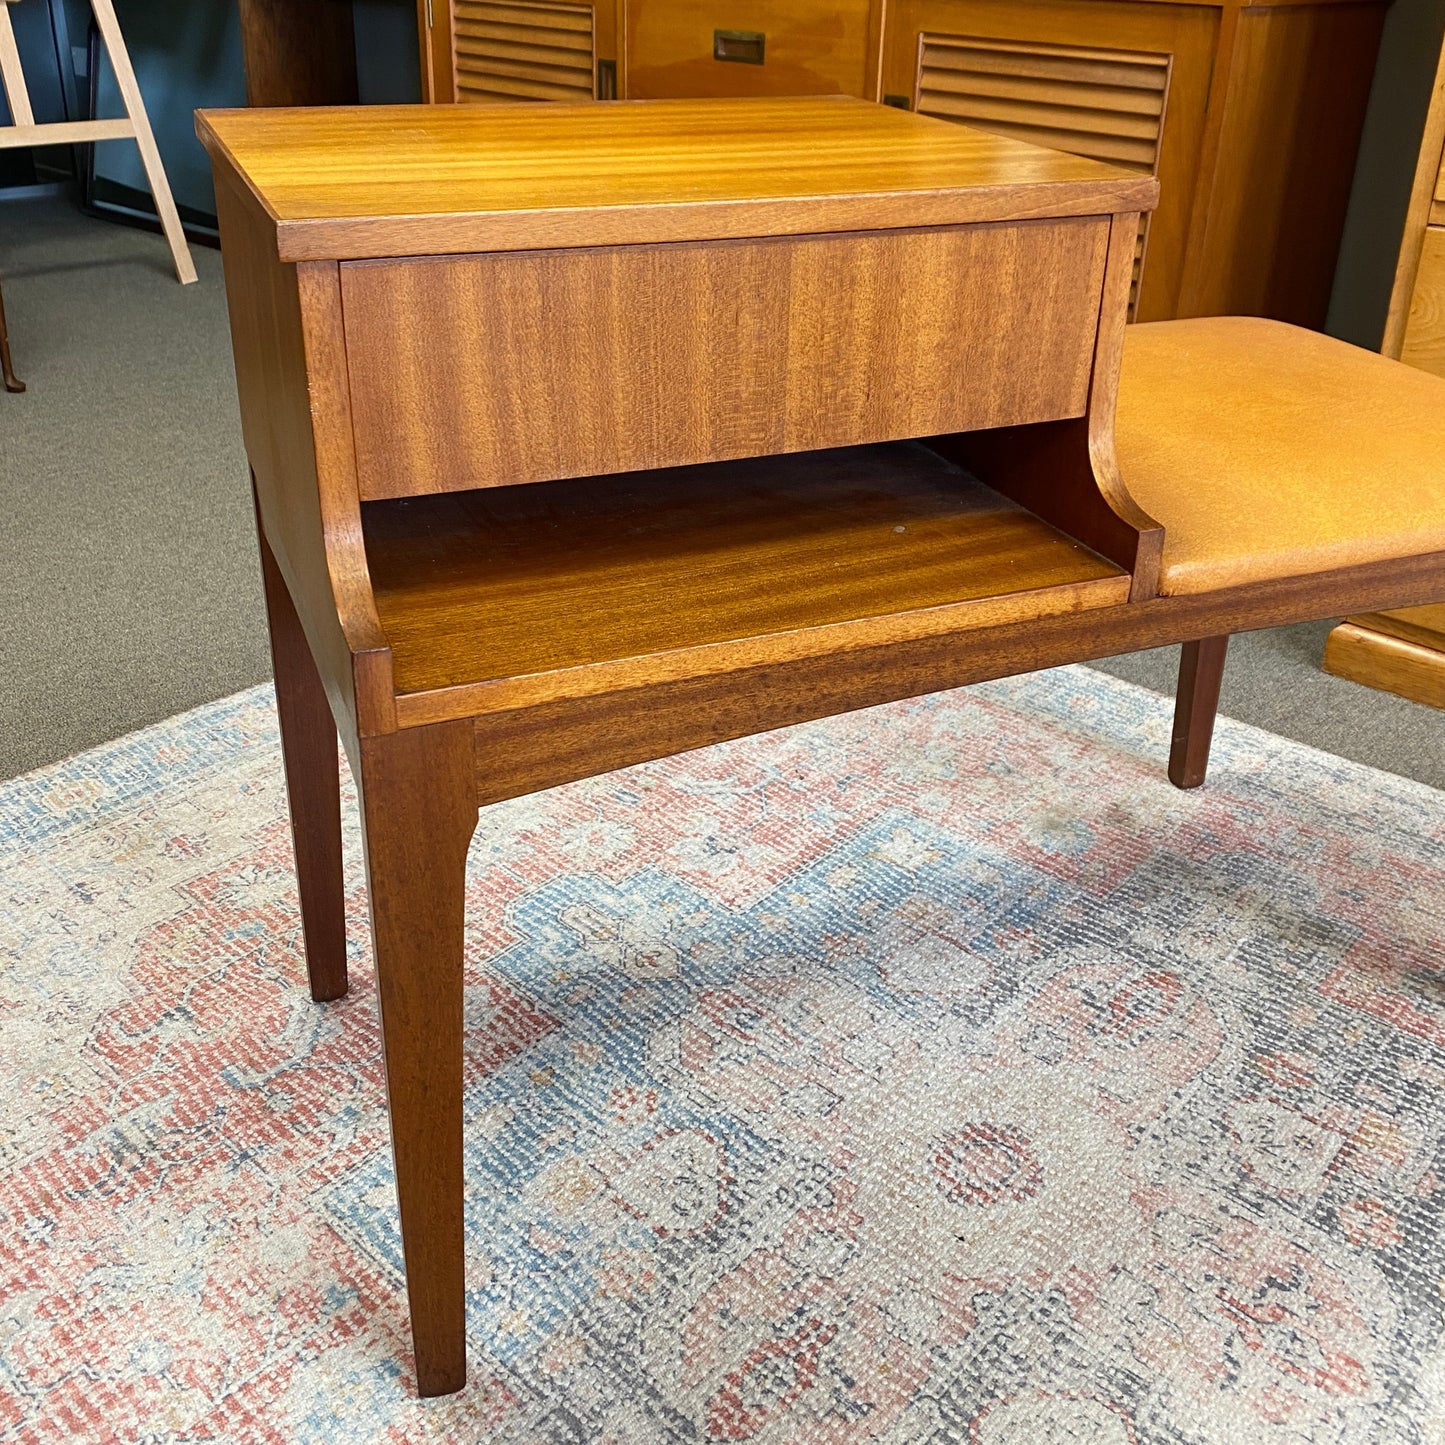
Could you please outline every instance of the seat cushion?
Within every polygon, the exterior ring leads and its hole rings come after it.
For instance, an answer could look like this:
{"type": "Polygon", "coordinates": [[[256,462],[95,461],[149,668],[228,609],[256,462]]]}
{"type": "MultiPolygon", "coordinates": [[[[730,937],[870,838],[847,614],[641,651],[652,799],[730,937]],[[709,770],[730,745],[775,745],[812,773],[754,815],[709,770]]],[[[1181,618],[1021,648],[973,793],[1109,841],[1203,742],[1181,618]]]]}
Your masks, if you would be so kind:
{"type": "Polygon", "coordinates": [[[1445,550],[1445,380],[1320,334],[1266,319],[1226,317],[1142,324],[1127,329],[1117,415],[1117,450],[1122,479],[1139,505],[1165,527],[1161,592],[1186,594],[1445,550]]]}

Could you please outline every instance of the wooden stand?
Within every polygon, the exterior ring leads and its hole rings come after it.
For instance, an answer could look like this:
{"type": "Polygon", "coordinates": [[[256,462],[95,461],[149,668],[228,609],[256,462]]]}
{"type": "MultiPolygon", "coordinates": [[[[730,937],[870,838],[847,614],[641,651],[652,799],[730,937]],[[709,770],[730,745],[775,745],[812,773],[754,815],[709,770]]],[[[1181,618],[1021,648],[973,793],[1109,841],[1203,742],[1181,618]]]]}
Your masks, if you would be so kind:
{"type": "Polygon", "coordinates": [[[13,123],[0,129],[0,148],[97,141],[120,138],[135,139],[178,276],[183,285],[196,281],[197,276],[111,0],[90,0],[102,42],[113,68],[126,114],[120,119],[39,124],[35,123],[8,8],[22,0],[0,0],[0,72],[13,123]]]}

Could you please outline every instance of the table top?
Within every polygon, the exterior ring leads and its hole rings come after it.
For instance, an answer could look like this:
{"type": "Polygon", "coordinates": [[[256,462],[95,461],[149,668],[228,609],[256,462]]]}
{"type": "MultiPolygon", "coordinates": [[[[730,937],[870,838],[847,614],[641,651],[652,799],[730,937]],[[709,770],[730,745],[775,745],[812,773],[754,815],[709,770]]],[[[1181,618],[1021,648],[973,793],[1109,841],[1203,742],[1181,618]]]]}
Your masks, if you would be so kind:
{"type": "Polygon", "coordinates": [[[220,171],[232,170],[275,224],[278,256],[286,262],[781,235],[1149,210],[1158,196],[1154,177],[846,96],[482,106],[405,106],[201,111],[196,129],[220,171]]]}

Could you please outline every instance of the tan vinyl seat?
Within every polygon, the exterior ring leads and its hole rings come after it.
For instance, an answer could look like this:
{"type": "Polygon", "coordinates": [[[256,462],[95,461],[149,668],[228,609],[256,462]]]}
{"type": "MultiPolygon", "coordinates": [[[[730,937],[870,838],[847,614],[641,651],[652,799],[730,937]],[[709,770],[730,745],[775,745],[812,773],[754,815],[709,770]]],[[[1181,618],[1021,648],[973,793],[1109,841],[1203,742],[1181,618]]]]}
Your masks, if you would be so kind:
{"type": "Polygon", "coordinates": [[[1161,593],[1193,594],[1271,579],[1445,551],[1445,381],[1324,335],[1263,318],[1217,317],[1135,325],[1126,332],[1117,417],[1117,452],[1122,479],[1135,501],[1165,527],[1161,593]]]}

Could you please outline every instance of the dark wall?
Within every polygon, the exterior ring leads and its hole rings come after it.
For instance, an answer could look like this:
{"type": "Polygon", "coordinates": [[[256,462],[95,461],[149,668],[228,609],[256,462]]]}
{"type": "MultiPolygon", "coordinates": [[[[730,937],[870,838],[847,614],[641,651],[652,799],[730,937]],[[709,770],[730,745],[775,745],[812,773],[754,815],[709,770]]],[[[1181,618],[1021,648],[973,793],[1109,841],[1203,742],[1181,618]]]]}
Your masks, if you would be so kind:
{"type": "MultiPolygon", "coordinates": [[[[116,10],[176,201],[185,209],[213,215],[214,201],[208,162],[194,135],[193,113],[196,108],[244,105],[245,91],[236,0],[115,0],[116,10]]],[[[64,120],[66,102],[83,104],[88,89],[83,67],[90,16],[89,0],[48,0],[53,16],[44,2],[15,6],[11,11],[38,120],[64,120]],[[62,42],[59,56],[51,26],[62,42]]],[[[420,99],[415,6],[412,0],[358,0],[355,6],[359,78],[362,100],[373,103],[420,99]]],[[[133,142],[112,140],[96,148],[97,179],[145,192],[145,177],[133,142]]],[[[98,87],[100,115],[120,115],[120,100],[109,65],[101,64],[98,87]]]]}
{"type": "Polygon", "coordinates": [[[1394,0],[1387,16],[1343,237],[1327,323],[1328,332],[1374,350],[1380,345],[1415,163],[1445,26],[1445,0],[1394,0]]]}

